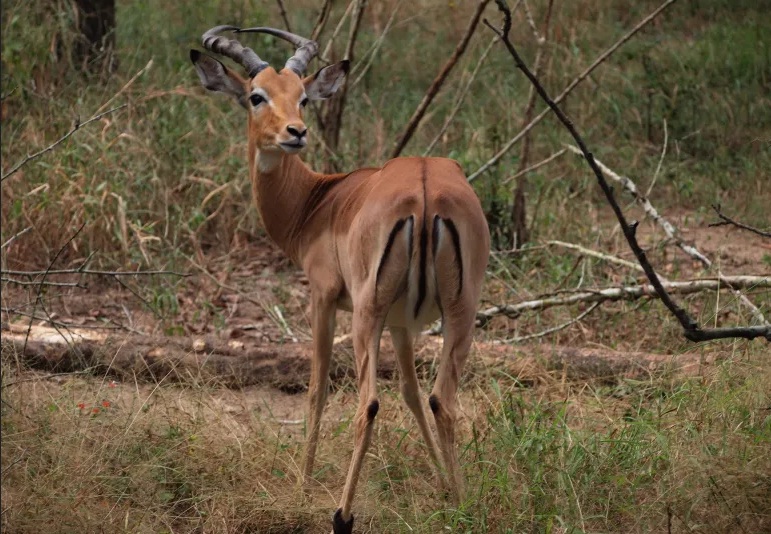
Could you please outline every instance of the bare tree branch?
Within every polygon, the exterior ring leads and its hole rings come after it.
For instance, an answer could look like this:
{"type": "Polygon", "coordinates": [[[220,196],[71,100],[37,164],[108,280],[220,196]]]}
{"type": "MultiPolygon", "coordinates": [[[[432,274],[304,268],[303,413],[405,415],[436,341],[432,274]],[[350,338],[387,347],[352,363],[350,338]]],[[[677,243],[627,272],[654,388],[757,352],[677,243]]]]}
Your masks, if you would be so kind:
{"type": "MultiPolygon", "coordinates": [[[[576,244],[555,240],[547,241],[545,244],[552,246],[557,246],[574,250],[579,252],[584,255],[589,256],[609,262],[624,266],[631,269],[639,271],[643,271],[642,267],[639,264],[600,252],[576,244]]],[[[660,274],[659,276],[663,281],[667,282],[660,274]]]]}
{"type": "MultiPolygon", "coordinates": [[[[554,100],[554,104],[558,104],[565,98],[593,71],[606,60],[619,48],[638,32],[653,20],[676,0],[666,0],[663,4],[643,19],[639,23],[601,54],[582,72],[568,84],[554,100]]],[[[467,180],[472,181],[495,165],[508,151],[548,114],[549,108],[547,107],[538,115],[490,159],[477,170],[467,180]]]]}
{"type": "Polygon", "coordinates": [[[692,341],[703,341],[715,339],[739,337],[749,339],[764,337],[771,343],[771,326],[702,329],[687,311],[674,302],[653,269],[636,238],[636,223],[630,226],[614,196],[613,191],[583,140],[571,121],[551,98],[526,65],[509,39],[509,34],[511,27],[511,13],[504,0],[495,0],[504,17],[503,30],[496,29],[485,19],[485,24],[500,37],[518,67],[527,77],[544,100],[574,138],[586,160],[592,169],[613,211],[634,254],[659,297],[681,324],[686,338],[692,341]]]}
{"type": "MultiPolygon", "coordinates": [[[[712,261],[703,254],[693,245],[684,242],[680,236],[677,228],[662,216],[658,212],[646,197],[642,196],[636,184],[628,177],[619,175],[595,158],[596,165],[601,169],[603,173],[622,185],[633,197],[637,203],[641,206],[647,215],[662,227],[668,237],[673,240],[678,247],[690,257],[700,262],[707,270],[713,267],[712,261]]],[[[767,324],[765,317],[759,309],[743,294],[736,292],[737,297],[750,311],[760,324],[767,324]]],[[[571,151],[583,157],[581,150],[571,145],[564,145],[571,151]]],[[[722,276],[718,271],[718,277],[722,276]]]]}
{"type": "Polygon", "coordinates": [[[721,210],[721,206],[712,204],[712,207],[715,211],[717,215],[721,220],[721,222],[710,223],[708,226],[713,227],[728,225],[732,225],[737,227],[754,233],[762,237],[771,238],[771,232],[761,230],[737,221],[725,215],[721,210]]]}
{"type": "Polygon", "coordinates": [[[47,153],[55,148],[66,140],[81,128],[100,119],[105,116],[121,109],[125,108],[128,104],[123,104],[93,116],[84,122],[81,123],[79,119],[76,119],[75,123],[69,131],[53,143],[45,148],[33,154],[28,155],[0,178],[0,182],[4,181],[11,176],[20,170],[23,166],[47,153]]]}
{"type": "Polygon", "coordinates": [[[367,59],[366,63],[361,68],[354,68],[350,75],[351,78],[356,73],[356,77],[350,85],[352,87],[356,87],[364,77],[372,65],[385,39],[395,20],[395,18],[404,0],[399,0],[393,8],[388,20],[382,32],[375,41],[371,47],[364,55],[367,59]]]}
{"type": "Polygon", "coordinates": [[[493,38],[483,52],[477,62],[475,67],[463,88],[457,97],[453,108],[447,116],[444,123],[437,134],[424,151],[422,156],[428,156],[444,134],[449,126],[452,122],[460,109],[478,73],[494,45],[498,40],[497,36],[493,38]]]}
{"type": "Polygon", "coordinates": [[[328,16],[331,9],[331,0],[325,0],[321,10],[317,19],[314,25],[311,36],[311,40],[317,41],[328,19],[328,16]]]}
{"type": "Polygon", "coordinates": [[[481,15],[489,0],[480,0],[464,35],[456,47],[453,53],[444,65],[434,80],[410,119],[402,135],[396,144],[391,156],[393,158],[398,157],[411,138],[429,106],[459,59],[465,51],[468,44],[479,22],[481,15]]]}
{"type": "Polygon", "coordinates": [[[278,6],[279,6],[280,14],[287,30],[287,31],[292,32],[292,31],[288,18],[286,10],[283,3],[283,0],[277,0],[278,6]]]}

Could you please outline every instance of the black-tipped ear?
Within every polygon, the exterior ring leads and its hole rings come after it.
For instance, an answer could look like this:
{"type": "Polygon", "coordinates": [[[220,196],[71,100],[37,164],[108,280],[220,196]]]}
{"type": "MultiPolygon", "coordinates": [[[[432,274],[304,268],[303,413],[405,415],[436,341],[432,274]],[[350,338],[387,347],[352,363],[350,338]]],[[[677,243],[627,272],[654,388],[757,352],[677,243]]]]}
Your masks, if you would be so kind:
{"type": "Polygon", "coordinates": [[[350,68],[350,60],[344,60],[340,62],[323,68],[314,75],[305,79],[304,82],[308,98],[312,100],[321,100],[329,98],[340,88],[350,68]]]}
{"type": "Polygon", "coordinates": [[[221,92],[234,98],[244,107],[246,107],[246,98],[247,92],[245,80],[216,59],[193,48],[190,52],[190,58],[194,65],[202,85],[210,91],[221,92]]]}

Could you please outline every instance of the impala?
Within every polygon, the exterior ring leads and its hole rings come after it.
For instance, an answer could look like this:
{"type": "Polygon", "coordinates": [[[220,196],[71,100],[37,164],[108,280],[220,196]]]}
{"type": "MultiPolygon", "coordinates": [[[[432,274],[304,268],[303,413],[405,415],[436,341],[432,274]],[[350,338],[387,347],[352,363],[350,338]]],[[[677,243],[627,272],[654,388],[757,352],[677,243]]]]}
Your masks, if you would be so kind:
{"type": "Polygon", "coordinates": [[[302,479],[312,478],[321,418],[326,399],[337,308],[352,312],[352,336],[355,355],[359,400],[354,422],[354,449],[340,503],[333,517],[334,533],[353,532],[352,500],[379,407],[376,372],[380,340],[384,326],[389,328],[397,357],[403,398],[415,417],[441,481],[457,503],[462,495],[462,478],[454,438],[458,382],[472,342],[476,310],[489,254],[489,231],[481,205],[457,162],[448,159],[408,157],[393,159],[380,168],[362,168],[347,173],[326,175],[310,170],[298,156],[309,139],[301,113],[309,100],[327,99],[338,90],[349,68],[348,60],[324,67],[312,76],[303,77],[309,62],[318,52],[317,42],[274,28],[239,29],[231,26],[217,26],[203,34],[203,47],[210,51],[230,58],[246,68],[246,78],[209,56],[193,49],[189,54],[204,87],[231,96],[247,111],[248,163],[254,199],[267,233],[308,275],[311,297],[311,323],[314,351],[309,388],[309,421],[302,479]],[[435,384],[428,400],[436,425],[438,445],[429,424],[420,393],[414,358],[413,338],[423,325],[442,317],[443,347],[435,384]],[[291,42],[297,49],[278,72],[233,38],[220,35],[224,31],[266,33],[291,42]]]}

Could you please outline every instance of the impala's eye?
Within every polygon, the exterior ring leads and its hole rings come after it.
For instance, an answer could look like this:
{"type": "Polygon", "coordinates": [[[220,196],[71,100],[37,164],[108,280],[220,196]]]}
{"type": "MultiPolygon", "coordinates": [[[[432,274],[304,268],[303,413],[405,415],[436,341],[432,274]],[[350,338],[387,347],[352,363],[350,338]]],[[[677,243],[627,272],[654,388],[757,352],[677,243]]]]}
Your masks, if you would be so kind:
{"type": "Polygon", "coordinates": [[[250,97],[250,101],[253,106],[256,107],[258,106],[265,101],[264,97],[258,94],[252,94],[250,97]]]}
{"type": "Polygon", "coordinates": [[[306,107],[309,101],[309,100],[307,97],[303,98],[299,105],[303,108],[306,107]]]}

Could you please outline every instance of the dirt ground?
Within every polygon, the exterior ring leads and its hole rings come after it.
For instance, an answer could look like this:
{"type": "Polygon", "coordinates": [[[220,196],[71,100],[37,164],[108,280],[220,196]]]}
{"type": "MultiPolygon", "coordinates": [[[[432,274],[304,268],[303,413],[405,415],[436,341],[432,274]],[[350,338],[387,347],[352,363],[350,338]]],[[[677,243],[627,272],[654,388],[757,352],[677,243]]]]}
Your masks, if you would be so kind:
{"type": "MultiPolygon", "coordinates": [[[[145,278],[80,277],[83,288],[48,288],[42,306],[36,300],[36,292],[7,285],[2,296],[4,308],[21,310],[24,315],[3,314],[4,346],[14,339],[29,353],[23,356],[33,368],[51,373],[80,372],[90,368],[97,376],[106,372],[119,381],[139,378],[152,383],[162,378],[217,380],[228,387],[249,388],[249,395],[238,402],[259,403],[270,395],[278,419],[294,420],[303,418],[303,393],[307,383],[312,353],[307,315],[308,285],[305,278],[267,238],[259,238],[227,255],[190,264],[189,276],[179,279],[173,294],[145,278]]],[[[538,373],[560,371],[576,378],[645,374],[675,361],[671,355],[645,353],[591,344],[569,347],[536,342],[511,347],[490,341],[477,341],[468,372],[500,364],[526,382],[536,380],[538,373]]],[[[716,263],[724,274],[761,274],[769,272],[771,245],[732,227],[712,228],[686,214],[669,218],[678,226],[687,228],[682,235],[716,263]]],[[[353,356],[349,335],[349,314],[339,313],[333,382],[353,378],[353,356]]],[[[651,256],[662,273],[682,277],[698,275],[699,265],[672,247],[661,247],[651,256]]],[[[441,347],[441,338],[422,335],[417,345],[418,367],[433,367],[441,347]]],[[[694,369],[721,354],[677,354],[676,366],[681,370],[694,369]]],[[[384,343],[378,368],[383,379],[395,378],[395,365],[390,343],[384,343]]],[[[603,243],[622,257],[630,256],[619,232],[609,229],[603,243]]],[[[640,239],[655,242],[665,237],[656,225],[646,221],[640,228],[640,239]]],[[[49,281],[76,280],[71,276],[48,276],[49,281]]]]}

